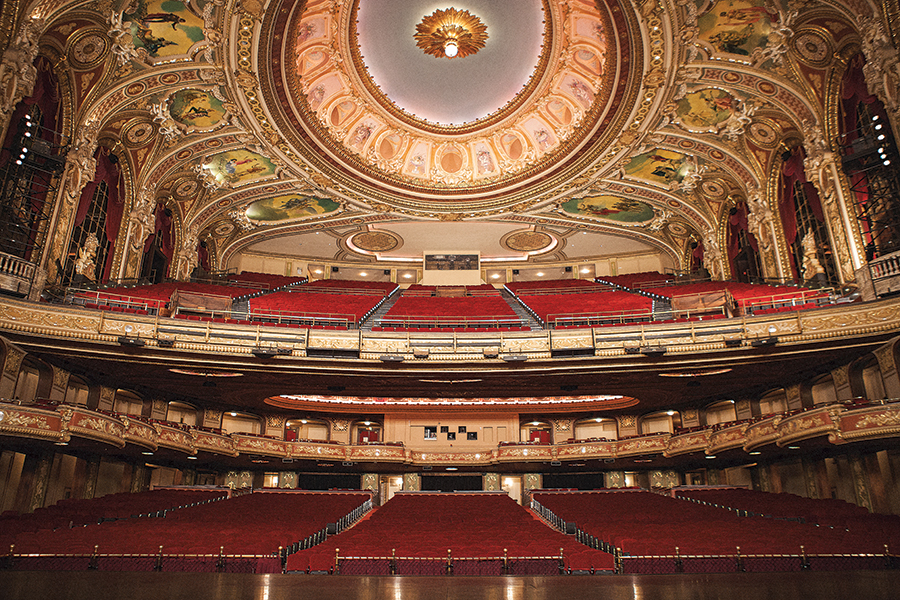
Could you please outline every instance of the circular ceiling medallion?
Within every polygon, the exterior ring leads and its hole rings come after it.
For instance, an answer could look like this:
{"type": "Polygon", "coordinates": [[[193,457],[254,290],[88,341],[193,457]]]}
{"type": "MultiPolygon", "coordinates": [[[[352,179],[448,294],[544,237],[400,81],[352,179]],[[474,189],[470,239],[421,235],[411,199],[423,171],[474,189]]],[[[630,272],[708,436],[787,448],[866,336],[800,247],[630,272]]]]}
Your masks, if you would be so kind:
{"type": "Polygon", "coordinates": [[[432,0],[355,0],[338,3],[309,3],[298,0],[276,0],[262,27],[273,60],[262,61],[259,79],[238,81],[247,94],[257,94],[273,122],[264,124],[282,134],[287,154],[302,158],[309,168],[370,207],[384,206],[427,217],[507,210],[535,197],[534,181],[541,181],[539,193],[549,195],[595,163],[618,138],[638,97],[640,62],[631,43],[636,17],[620,0],[572,3],[561,0],[476,0],[465,6],[490,33],[490,41],[465,60],[435,60],[408,40],[425,15],[440,16],[432,0]]]}
{"type": "Polygon", "coordinates": [[[474,54],[484,47],[488,37],[487,28],[477,16],[473,15],[466,10],[458,10],[454,8],[439,9],[424,18],[416,27],[415,39],[417,47],[423,50],[426,54],[440,58],[445,57],[449,59],[465,57],[474,54]]]}
{"type": "Polygon", "coordinates": [[[503,240],[504,245],[511,250],[519,252],[536,252],[546,248],[553,243],[553,238],[544,232],[526,231],[516,232],[510,235],[503,240]]]}
{"type": "Polygon", "coordinates": [[[370,252],[386,252],[398,248],[401,244],[401,240],[393,234],[381,231],[370,231],[357,234],[352,237],[350,241],[353,246],[359,249],[370,252]]]}
{"type": "Polygon", "coordinates": [[[140,147],[150,142],[156,134],[156,126],[153,122],[136,119],[128,123],[123,129],[123,138],[126,146],[131,147],[140,147]]]}
{"type": "Polygon", "coordinates": [[[104,31],[89,30],[81,32],[72,40],[68,54],[68,58],[71,65],[75,68],[81,70],[93,68],[100,64],[106,56],[110,46],[110,40],[104,31]]]}

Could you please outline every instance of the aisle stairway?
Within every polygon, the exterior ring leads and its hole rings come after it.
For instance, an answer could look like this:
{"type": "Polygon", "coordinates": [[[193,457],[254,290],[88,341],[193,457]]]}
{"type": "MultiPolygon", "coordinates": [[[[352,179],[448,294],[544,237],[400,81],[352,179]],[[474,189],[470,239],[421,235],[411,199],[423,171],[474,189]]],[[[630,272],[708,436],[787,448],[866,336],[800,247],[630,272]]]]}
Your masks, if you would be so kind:
{"type": "Polygon", "coordinates": [[[502,288],[501,295],[503,298],[510,306],[516,314],[521,320],[523,326],[528,326],[532,330],[541,330],[543,329],[539,321],[527,310],[520,303],[508,290],[502,288]]]}
{"type": "Polygon", "coordinates": [[[360,323],[359,328],[362,331],[372,332],[372,326],[377,326],[380,321],[397,301],[401,296],[403,290],[397,289],[394,293],[387,298],[370,316],[360,323]]]}

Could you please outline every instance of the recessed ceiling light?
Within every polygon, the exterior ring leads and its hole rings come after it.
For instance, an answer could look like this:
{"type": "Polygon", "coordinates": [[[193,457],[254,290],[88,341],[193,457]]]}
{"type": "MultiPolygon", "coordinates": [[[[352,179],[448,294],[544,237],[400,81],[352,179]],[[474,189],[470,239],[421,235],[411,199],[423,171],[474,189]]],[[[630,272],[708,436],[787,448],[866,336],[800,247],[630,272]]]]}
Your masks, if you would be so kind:
{"type": "Polygon", "coordinates": [[[665,413],[669,416],[671,416],[675,415],[675,411],[674,410],[670,410],[665,413]]]}
{"type": "Polygon", "coordinates": [[[230,416],[235,417],[239,414],[236,412],[229,412],[230,416]]]}
{"type": "Polygon", "coordinates": [[[412,275],[408,273],[407,273],[402,276],[406,279],[408,279],[412,278],[412,275]]]}
{"type": "Polygon", "coordinates": [[[186,457],[188,458],[186,459],[193,460],[197,460],[197,457],[192,455],[190,455],[186,457]]]}
{"type": "Polygon", "coordinates": [[[146,452],[142,452],[142,454],[147,456],[151,456],[155,453],[148,451],[144,451],[146,452]]]}
{"type": "Polygon", "coordinates": [[[788,449],[794,450],[798,450],[801,449],[800,446],[788,446],[788,449]]]}
{"type": "Polygon", "coordinates": [[[753,451],[748,454],[756,456],[756,455],[760,455],[763,454],[759,451],[753,451]]]}
{"type": "Polygon", "coordinates": [[[544,276],[544,273],[542,272],[538,272],[536,275],[540,277],[544,276]]]}
{"type": "Polygon", "coordinates": [[[367,272],[360,272],[359,275],[363,277],[367,276],[367,272]]]}
{"type": "Polygon", "coordinates": [[[706,459],[714,459],[717,457],[714,455],[708,455],[707,454],[706,459]]]}
{"type": "Polygon", "coordinates": [[[456,471],[459,469],[456,467],[447,467],[446,470],[449,471],[456,471]]]}

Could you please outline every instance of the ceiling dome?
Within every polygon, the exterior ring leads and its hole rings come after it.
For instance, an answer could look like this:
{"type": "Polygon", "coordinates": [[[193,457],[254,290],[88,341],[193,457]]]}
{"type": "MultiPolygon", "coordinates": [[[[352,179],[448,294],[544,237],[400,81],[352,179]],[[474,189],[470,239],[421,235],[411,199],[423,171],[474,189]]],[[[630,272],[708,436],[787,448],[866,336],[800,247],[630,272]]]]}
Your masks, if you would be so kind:
{"type": "Polygon", "coordinates": [[[632,78],[629,21],[616,1],[563,3],[556,0],[474,0],[452,6],[473,16],[486,29],[485,45],[475,53],[450,59],[425,53],[415,44],[416,25],[435,12],[436,4],[422,0],[400,3],[383,0],[366,0],[340,4],[283,0],[264,28],[274,60],[260,63],[272,70],[261,78],[265,107],[284,139],[279,148],[296,164],[329,177],[329,186],[364,204],[415,214],[456,213],[479,215],[504,212],[541,192],[549,194],[589,166],[622,129],[630,107],[625,98],[632,78]]]}

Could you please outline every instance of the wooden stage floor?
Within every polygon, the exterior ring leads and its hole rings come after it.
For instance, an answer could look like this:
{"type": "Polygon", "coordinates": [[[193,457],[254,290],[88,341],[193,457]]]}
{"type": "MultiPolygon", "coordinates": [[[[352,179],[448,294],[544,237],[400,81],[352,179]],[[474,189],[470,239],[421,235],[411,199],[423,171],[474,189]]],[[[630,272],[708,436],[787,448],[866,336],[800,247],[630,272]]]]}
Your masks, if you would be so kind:
{"type": "Polygon", "coordinates": [[[396,577],[219,574],[199,573],[32,572],[0,572],[0,597],[4,600],[105,600],[110,599],[147,600],[198,600],[206,598],[252,600],[310,599],[317,600],[450,600],[570,600],[588,598],[611,600],[627,599],[704,600],[764,600],[803,598],[819,600],[891,600],[900,597],[900,571],[871,571],[786,573],[610,576],[396,577]]]}

